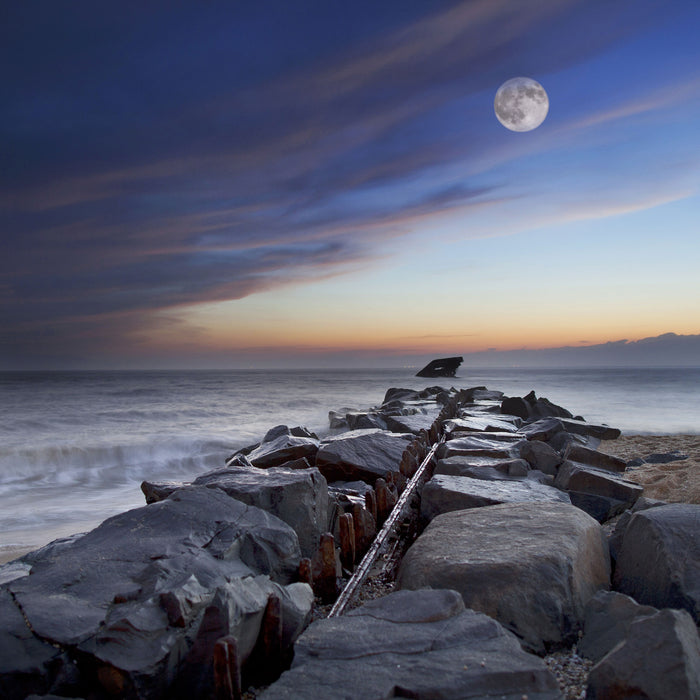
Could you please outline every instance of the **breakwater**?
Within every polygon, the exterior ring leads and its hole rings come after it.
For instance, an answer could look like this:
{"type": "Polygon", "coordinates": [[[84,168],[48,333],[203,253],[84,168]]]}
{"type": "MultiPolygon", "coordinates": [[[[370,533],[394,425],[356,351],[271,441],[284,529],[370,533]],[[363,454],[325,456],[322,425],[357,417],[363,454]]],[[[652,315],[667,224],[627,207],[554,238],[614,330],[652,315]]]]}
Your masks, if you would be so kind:
{"type": "Polygon", "coordinates": [[[322,440],[303,427],[275,426],[259,441],[231,455],[222,466],[189,482],[143,482],[147,505],[111,518],[91,532],[55,542],[0,569],[0,690],[5,698],[23,698],[32,693],[91,698],[240,697],[247,685],[270,685],[261,698],[352,697],[561,697],[561,690],[541,655],[579,642],[596,663],[589,676],[589,696],[604,697],[609,687],[646,687],[662,676],[670,697],[696,697],[692,678],[700,663],[697,648],[698,507],[644,500],[640,486],[624,479],[625,463],[596,450],[601,440],[615,439],[620,431],[587,421],[534,394],[513,398],[483,387],[459,390],[430,387],[423,390],[389,389],[381,405],[369,410],[336,409],[328,415],[333,434],[322,440]],[[320,605],[333,603],[396,507],[402,508],[376,572],[393,581],[394,592],[327,619],[312,620],[320,605]],[[428,456],[425,483],[407,503],[400,497],[428,456]],[[642,642],[662,636],[673,651],[674,665],[642,642]],[[620,518],[609,538],[601,525],[620,518]]]}

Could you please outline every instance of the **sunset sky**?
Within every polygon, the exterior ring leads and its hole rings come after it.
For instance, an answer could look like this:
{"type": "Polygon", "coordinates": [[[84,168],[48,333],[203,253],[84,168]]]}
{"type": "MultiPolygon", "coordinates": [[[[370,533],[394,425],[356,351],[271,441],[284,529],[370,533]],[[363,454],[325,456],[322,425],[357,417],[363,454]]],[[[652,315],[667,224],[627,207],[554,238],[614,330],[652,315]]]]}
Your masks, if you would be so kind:
{"type": "Polygon", "coordinates": [[[0,100],[0,368],[227,367],[400,364],[417,356],[585,345],[671,333],[700,334],[700,7],[698,0],[362,0],[148,1],[25,0],[4,5],[0,21],[2,96],[0,100]],[[522,134],[506,130],[494,116],[493,97],[505,79],[526,75],[540,82],[549,95],[549,114],[540,128],[522,134]]]}

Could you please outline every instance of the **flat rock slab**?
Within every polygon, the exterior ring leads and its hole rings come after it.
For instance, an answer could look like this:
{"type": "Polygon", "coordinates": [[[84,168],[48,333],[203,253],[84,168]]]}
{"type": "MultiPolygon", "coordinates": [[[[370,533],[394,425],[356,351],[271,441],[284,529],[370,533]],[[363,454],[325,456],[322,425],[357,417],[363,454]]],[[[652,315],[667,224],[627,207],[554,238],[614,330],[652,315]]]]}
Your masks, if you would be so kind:
{"type": "Polygon", "coordinates": [[[518,428],[512,421],[506,420],[501,420],[495,416],[481,416],[471,415],[467,417],[457,418],[446,420],[443,427],[447,433],[457,434],[463,432],[471,433],[474,432],[498,432],[515,433],[518,428]]]}
{"type": "Polygon", "coordinates": [[[312,624],[296,643],[293,667],[259,697],[263,700],[322,698],[326,700],[383,700],[387,698],[442,698],[459,699],[492,697],[520,700],[525,695],[532,700],[554,699],[562,697],[555,679],[539,657],[523,652],[516,638],[495,621],[482,614],[466,609],[459,594],[448,590],[424,590],[420,591],[400,591],[370,602],[342,617],[320,620],[312,624]]]}
{"type": "Polygon", "coordinates": [[[482,456],[503,459],[520,458],[519,449],[524,441],[510,433],[490,433],[487,435],[476,435],[448,440],[439,448],[438,457],[442,459],[457,456],[482,456]]]}
{"type": "Polygon", "coordinates": [[[569,497],[558,489],[532,481],[487,481],[462,476],[436,475],[424,485],[421,497],[421,516],[428,521],[440,514],[463,509],[476,508],[504,503],[527,503],[547,501],[551,502],[570,503],[569,497]]]}
{"type": "Polygon", "coordinates": [[[618,552],[614,580],[616,590],[631,596],[640,603],[662,608],[681,608],[687,610],[695,620],[696,624],[700,624],[700,504],[670,504],[651,508],[633,514],[626,526],[618,552]]]}
{"type": "Polygon", "coordinates": [[[224,469],[213,471],[198,477],[192,484],[218,488],[230,496],[248,505],[255,506],[275,515],[294,529],[299,539],[302,556],[312,557],[318,548],[320,537],[327,529],[328,513],[328,490],[326,480],[316,468],[302,469],[290,469],[283,467],[264,469],[253,467],[229,467],[224,469]]]}
{"type": "Polygon", "coordinates": [[[610,570],[609,552],[600,525],[581,510],[563,503],[540,502],[536,503],[511,503],[451,512],[435,517],[403,558],[396,584],[400,589],[451,588],[459,591],[468,607],[486,613],[520,636],[529,647],[539,652],[574,642],[582,625],[586,603],[597,590],[609,588],[610,570]]]}
{"type": "Polygon", "coordinates": [[[401,433],[419,434],[422,430],[429,431],[437,416],[438,410],[429,414],[399,415],[388,415],[384,417],[387,426],[390,431],[401,433]]]}
{"type": "Polygon", "coordinates": [[[564,458],[567,460],[576,462],[613,472],[621,473],[625,471],[626,467],[626,461],[619,458],[572,442],[565,451],[564,458]]]}
{"type": "Polygon", "coordinates": [[[559,419],[565,431],[570,433],[584,436],[588,436],[602,440],[613,440],[621,436],[621,431],[616,428],[612,428],[604,424],[594,424],[584,421],[571,418],[560,417],[559,419]]]}
{"type": "Polygon", "coordinates": [[[289,461],[307,458],[312,464],[319,447],[319,441],[311,437],[298,436],[286,434],[282,434],[272,440],[262,443],[247,455],[248,460],[256,467],[265,468],[280,466],[289,461]]]}
{"type": "Polygon", "coordinates": [[[609,471],[570,461],[566,461],[559,467],[555,481],[555,485],[564,490],[590,494],[616,500],[624,504],[632,505],[643,494],[643,487],[638,484],[624,479],[618,474],[609,471]]]}
{"type": "Polygon", "coordinates": [[[347,480],[363,480],[373,484],[377,478],[386,478],[389,473],[398,471],[402,455],[412,436],[380,430],[357,430],[345,433],[323,442],[316,456],[316,465],[328,481],[347,480]]]}
{"type": "Polygon", "coordinates": [[[526,476],[530,469],[529,463],[522,459],[509,459],[475,456],[467,456],[461,455],[439,460],[433,473],[457,476],[464,476],[478,479],[491,480],[506,479],[526,476]]]}

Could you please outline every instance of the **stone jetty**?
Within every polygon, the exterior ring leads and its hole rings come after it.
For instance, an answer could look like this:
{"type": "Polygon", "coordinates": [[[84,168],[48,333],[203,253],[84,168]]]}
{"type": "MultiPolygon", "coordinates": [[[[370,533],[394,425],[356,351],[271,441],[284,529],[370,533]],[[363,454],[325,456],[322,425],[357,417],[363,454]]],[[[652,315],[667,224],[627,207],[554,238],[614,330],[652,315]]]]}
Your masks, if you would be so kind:
{"type": "Polygon", "coordinates": [[[390,388],[381,404],[369,409],[342,408],[329,412],[330,435],[321,438],[302,427],[275,426],[258,442],[222,459],[221,467],[189,482],[142,483],[146,505],[109,519],[91,532],[55,541],[0,568],[0,698],[241,698],[250,686],[259,698],[462,698],[555,699],[566,694],[544,660],[545,655],[574,648],[590,662],[587,698],[700,699],[700,506],[648,500],[638,485],[624,478],[627,464],[598,450],[601,440],[615,440],[620,431],[588,422],[534,393],[514,398],[481,386],[461,391],[434,386],[421,390],[390,388]],[[323,613],[361,572],[380,583],[338,614],[323,613]]]}

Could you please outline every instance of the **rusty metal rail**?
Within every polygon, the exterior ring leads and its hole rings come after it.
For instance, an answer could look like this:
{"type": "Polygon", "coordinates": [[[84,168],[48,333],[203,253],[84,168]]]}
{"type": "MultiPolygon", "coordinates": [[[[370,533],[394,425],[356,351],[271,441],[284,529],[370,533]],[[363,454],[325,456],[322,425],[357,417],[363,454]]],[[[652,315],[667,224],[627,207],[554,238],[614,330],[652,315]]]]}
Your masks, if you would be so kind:
{"type": "Polygon", "coordinates": [[[377,536],[333,606],[328,617],[340,616],[366,578],[381,551],[394,531],[399,520],[402,516],[406,507],[416,492],[418,487],[440,444],[444,442],[446,437],[442,436],[439,441],[435,442],[409,481],[377,536]]]}

